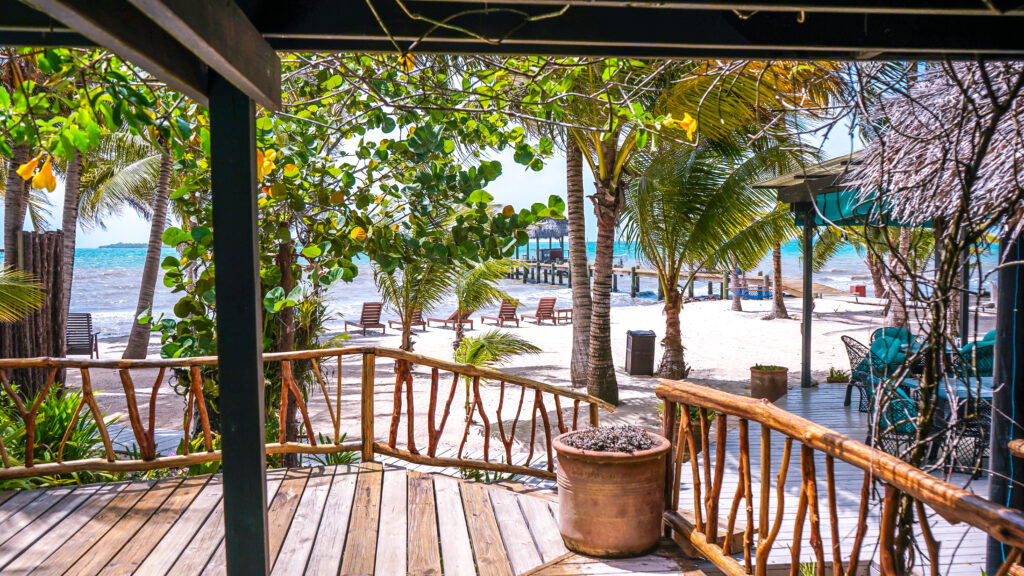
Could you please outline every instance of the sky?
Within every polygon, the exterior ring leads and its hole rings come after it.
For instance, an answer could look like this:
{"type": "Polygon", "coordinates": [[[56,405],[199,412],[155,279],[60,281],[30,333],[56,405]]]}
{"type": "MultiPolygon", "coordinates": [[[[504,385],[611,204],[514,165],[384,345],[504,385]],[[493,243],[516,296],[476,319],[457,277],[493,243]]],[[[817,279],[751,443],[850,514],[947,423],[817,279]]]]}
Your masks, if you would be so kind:
{"type": "MultiPolygon", "coordinates": [[[[514,162],[511,149],[489,158],[500,160],[503,168],[502,175],[486,188],[499,204],[510,204],[518,208],[525,208],[537,202],[546,204],[550,195],[555,194],[564,197],[566,173],[564,156],[556,150],[556,154],[547,161],[543,170],[536,172],[514,162]]],[[[109,219],[105,229],[79,230],[75,245],[80,248],[92,248],[120,242],[133,243],[144,243],[148,241],[150,226],[149,222],[130,210],[126,210],[121,216],[109,219]]],[[[848,125],[839,125],[823,144],[823,155],[826,159],[851,152],[851,141],[848,125]]],[[[54,193],[50,194],[51,207],[50,229],[59,228],[63,195],[63,185],[61,181],[54,193]]],[[[596,220],[592,210],[585,208],[587,237],[588,241],[596,239],[596,220]]],[[[584,190],[587,195],[594,193],[593,178],[584,164],[584,190]]]]}

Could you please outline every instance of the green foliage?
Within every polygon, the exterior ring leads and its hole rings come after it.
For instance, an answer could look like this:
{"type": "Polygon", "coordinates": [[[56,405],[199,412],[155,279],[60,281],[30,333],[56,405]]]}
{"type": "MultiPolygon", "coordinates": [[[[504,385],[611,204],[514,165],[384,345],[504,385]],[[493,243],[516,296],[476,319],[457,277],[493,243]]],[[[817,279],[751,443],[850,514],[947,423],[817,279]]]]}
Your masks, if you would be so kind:
{"type": "Polygon", "coordinates": [[[845,382],[849,381],[850,376],[849,372],[833,367],[831,367],[829,373],[828,380],[835,382],[845,382]]]}
{"type": "Polygon", "coordinates": [[[45,296],[42,287],[34,276],[11,267],[0,270],[0,322],[8,323],[17,321],[37,309],[43,304],[45,296]]]}
{"type": "Polygon", "coordinates": [[[480,335],[465,337],[453,355],[456,362],[487,367],[502,365],[515,356],[523,354],[539,354],[542,350],[530,342],[514,334],[497,330],[490,330],[480,335]]]}
{"type": "MultiPolygon", "coordinates": [[[[309,461],[314,462],[320,466],[349,465],[360,461],[360,453],[352,451],[343,451],[343,452],[324,454],[312,454],[307,457],[309,461]]],[[[332,439],[322,433],[318,433],[318,444],[323,445],[329,445],[333,444],[332,439]]],[[[344,443],[348,434],[342,433],[339,439],[339,443],[344,443]]]]}
{"type": "MultiPolygon", "coordinates": [[[[222,462],[219,459],[214,461],[190,465],[180,469],[180,475],[193,476],[207,474],[214,474],[220,471],[222,462]]],[[[176,452],[171,454],[199,453],[206,451],[205,439],[201,436],[197,436],[188,443],[188,451],[186,452],[185,448],[186,441],[184,438],[180,440],[176,452]]],[[[222,446],[221,441],[221,436],[215,433],[212,438],[213,450],[220,450],[222,446]]]]}
{"type": "Polygon", "coordinates": [[[756,370],[760,370],[771,371],[777,370],[786,369],[786,368],[782,366],[772,365],[755,364],[752,368],[756,370]]]}
{"type": "Polygon", "coordinates": [[[497,483],[509,481],[514,481],[517,475],[477,469],[473,468],[459,468],[459,474],[460,478],[474,482],[487,483],[497,483]]]}

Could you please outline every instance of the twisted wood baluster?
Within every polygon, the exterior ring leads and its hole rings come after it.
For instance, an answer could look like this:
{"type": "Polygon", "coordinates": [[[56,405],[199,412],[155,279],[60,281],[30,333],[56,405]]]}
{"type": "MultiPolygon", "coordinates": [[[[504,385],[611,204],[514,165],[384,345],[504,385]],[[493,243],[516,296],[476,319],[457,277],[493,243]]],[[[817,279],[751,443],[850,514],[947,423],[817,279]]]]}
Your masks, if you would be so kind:
{"type": "Polygon", "coordinates": [[[401,417],[402,405],[402,388],[405,382],[404,372],[406,368],[406,361],[402,360],[396,360],[395,364],[396,368],[395,382],[393,396],[393,411],[391,419],[388,440],[388,446],[391,448],[396,448],[398,429],[401,417]]]}
{"type": "Polygon", "coordinates": [[[450,412],[450,408],[454,398],[460,376],[458,373],[453,373],[453,377],[450,391],[445,404],[441,420],[430,441],[428,452],[430,456],[435,456],[437,445],[444,428],[450,412]]]}
{"type": "MultiPolygon", "coordinates": [[[[784,504],[785,484],[788,473],[793,441],[791,437],[786,437],[776,485],[776,512],[771,529],[766,538],[759,541],[756,557],[756,576],[766,576],[767,570],[767,560],[774,542],[780,530],[784,515],[784,504]]],[[[766,499],[762,504],[764,508],[770,504],[766,499]]],[[[762,479],[762,482],[767,482],[767,479],[762,479]]]]}
{"type": "MultiPolygon", "coordinates": [[[[285,380],[291,393],[294,397],[297,406],[303,419],[304,425],[309,442],[311,446],[316,446],[316,439],[308,413],[307,407],[297,381],[293,376],[290,360],[282,363],[286,376],[285,380]]],[[[212,451],[212,443],[207,440],[207,447],[208,451],[212,451]]]]}
{"type": "Polygon", "coordinates": [[[149,408],[149,415],[148,422],[149,426],[147,432],[151,445],[155,447],[155,440],[154,436],[155,426],[155,412],[157,404],[158,394],[161,385],[165,375],[165,367],[160,367],[158,374],[152,389],[149,408]]]}
{"type": "Polygon", "coordinates": [[[740,501],[744,492],[744,484],[743,471],[741,466],[738,476],[736,488],[731,503],[727,517],[727,524],[725,532],[726,535],[721,547],[723,555],[727,556],[732,553],[732,545],[734,529],[740,501]]]}
{"type": "Polygon", "coordinates": [[[761,424],[761,446],[760,444],[761,455],[759,525],[758,538],[759,543],[767,537],[769,526],[768,516],[769,510],[771,466],[771,428],[765,424],[761,424]]]}
{"type": "Polygon", "coordinates": [[[794,533],[791,548],[791,561],[790,576],[798,576],[800,568],[800,551],[802,543],[802,537],[808,506],[808,489],[805,463],[807,459],[807,446],[801,445],[801,468],[802,478],[797,510],[794,527],[794,533]]]}
{"type": "Polygon", "coordinates": [[[870,493],[872,476],[870,471],[865,471],[861,489],[859,510],[858,515],[858,522],[852,547],[847,574],[857,574],[859,559],[861,548],[866,532],[867,526],[866,527],[870,500],[870,493]]]}
{"type": "MultiPolygon", "coordinates": [[[[751,468],[749,450],[748,420],[740,419],[740,434],[741,452],[740,463],[743,474],[744,497],[746,509],[746,527],[744,533],[744,554],[745,568],[748,573],[752,572],[752,561],[754,533],[751,468]]],[[[731,530],[727,538],[731,540],[731,530]]]]}
{"type": "Polygon", "coordinates": [[[467,440],[472,420],[472,417],[477,405],[474,398],[471,400],[467,395],[467,414],[465,426],[462,438],[460,442],[457,457],[461,459],[462,457],[464,446],[467,440]]]}
{"type": "Polygon", "coordinates": [[[831,528],[832,552],[833,560],[834,576],[844,576],[842,555],[841,552],[837,508],[834,472],[834,457],[827,453],[825,457],[826,471],[827,492],[829,505],[829,520],[831,528]]]}
{"type": "Polygon", "coordinates": [[[557,417],[557,425],[560,433],[565,434],[568,430],[563,421],[563,417],[561,408],[560,403],[560,397],[556,394],[552,396],[554,396],[554,400],[557,417]]]}
{"type": "Polygon", "coordinates": [[[879,537],[879,558],[883,574],[896,574],[895,544],[894,537],[896,528],[899,494],[895,487],[886,483],[879,537]]]}
{"type": "Polygon", "coordinates": [[[925,542],[929,560],[929,570],[930,576],[939,576],[939,544],[936,540],[931,530],[923,503],[914,499],[915,511],[921,527],[922,538],[925,542]]]}
{"type": "MultiPolygon", "coordinates": [[[[707,408],[699,407],[698,412],[700,423],[700,427],[702,447],[704,484],[709,493],[712,488],[710,452],[710,426],[707,408]]],[[[704,495],[704,501],[703,505],[706,515],[710,508],[709,499],[709,495],[704,495]]],[[[705,535],[707,536],[711,521],[710,516],[708,516],[705,525],[705,535]]],[[[709,540],[709,543],[713,543],[713,538],[709,540]]]]}
{"type": "MultiPolygon", "coordinates": [[[[679,506],[679,494],[681,485],[682,465],[686,447],[685,439],[688,431],[687,421],[680,417],[675,436],[675,453],[673,461],[673,473],[671,479],[671,483],[669,507],[670,510],[677,511],[679,506]]],[[[666,404],[665,418],[669,421],[669,409],[674,410],[674,405],[666,404]]],[[[680,404],[682,410],[687,410],[688,406],[680,404]]],[[[690,460],[695,457],[691,454],[690,460]]],[[[670,442],[674,441],[670,437],[670,442]]]]}
{"type": "Polygon", "coordinates": [[[580,403],[580,399],[575,399],[573,403],[573,407],[572,430],[574,431],[578,430],[578,418],[580,403]]]}
{"type": "MultiPolygon", "coordinates": [[[[82,384],[82,390],[83,398],[88,405],[98,428],[104,448],[106,458],[108,462],[113,462],[116,458],[108,431],[101,411],[95,398],[91,384],[91,378],[88,368],[80,368],[82,384]]],[[[0,371],[0,379],[4,372],[0,371]]]]}
{"type": "MultiPolygon", "coordinates": [[[[203,391],[201,371],[199,366],[191,366],[190,374],[190,378],[193,396],[200,419],[206,452],[214,452],[210,424],[203,391]]],[[[284,392],[284,385],[281,390],[284,392]]]]}
{"type": "Polygon", "coordinates": [[[190,452],[191,434],[192,432],[191,425],[191,420],[194,407],[194,400],[195,398],[194,391],[191,386],[187,395],[187,403],[184,418],[183,429],[185,442],[183,443],[184,449],[184,454],[187,456],[190,452]]]}
{"type": "Polygon", "coordinates": [[[714,480],[708,492],[707,503],[708,530],[706,534],[709,544],[717,544],[718,528],[719,501],[724,476],[725,466],[727,427],[727,415],[719,412],[716,416],[716,451],[714,474],[714,480]]]}
{"type": "MultiPolygon", "coordinates": [[[[685,438],[690,455],[690,459],[693,490],[695,529],[698,532],[704,532],[703,512],[701,504],[701,483],[699,470],[698,457],[689,411],[689,405],[680,404],[681,416],[680,420],[681,430],[679,442],[681,443],[683,438],[685,438]]],[[[677,475],[677,477],[681,477],[681,469],[677,475]]],[[[678,485],[675,490],[678,492],[678,485]]]]}
{"type": "Polygon", "coordinates": [[[132,430],[138,444],[141,453],[144,460],[152,460],[155,456],[155,447],[150,437],[142,423],[137,403],[136,395],[133,382],[130,373],[128,369],[117,370],[125,393],[127,409],[132,430]]]}
{"type": "Polygon", "coordinates": [[[335,410],[337,417],[334,423],[334,435],[335,443],[340,443],[340,424],[341,402],[342,376],[342,355],[337,355],[336,400],[336,405],[335,410]]]}
{"type": "Polygon", "coordinates": [[[316,361],[316,358],[309,358],[316,380],[319,385],[325,399],[325,403],[329,412],[329,416],[331,420],[333,428],[336,430],[334,440],[335,444],[339,443],[338,436],[339,427],[336,414],[331,403],[325,380],[321,373],[319,365],[316,361]]]}
{"type": "Polygon", "coordinates": [[[428,448],[427,446],[428,455],[433,456],[434,439],[436,433],[435,422],[435,417],[439,380],[439,369],[434,366],[431,370],[431,380],[429,392],[427,417],[428,431],[428,448]]]}
{"type": "MultiPolygon", "coordinates": [[[[525,397],[526,387],[520,387],[521,392],[515,416],[506,442],[503,427],[501,431],[502,437],[502,441],[505,447],[507,463],[512,464],[512,458],[511,451],[517,429],[518,423],[525,397]]],[[[499,425],[501,424],[500,415],[499,417],[499,425]]],[[[502,386],[504,386],[505,382],[502,382],[502,386]]]]}
{"type": "Polygon", "coordinates": [[[490,428],[490,423],[485,411],[481,396],[479,392],[479,377],[475,376],[472,383],[473,397],[473,401],[477,408],[484,427],[484,461],[489,463],[489,450],[490,428]]]}
{"type": "MultiPolygon", "coordinates": [[[[65,447],[67,442],[80,414],[82,408],[85,404],[85,400],[83,396],[79,401],[71,419],[61,440],[57,454],[57,463],[63,463],[63,456],[65,447]]],[[[2,437],[0,437],[0,444],[2,444],[2,437]]],[[[0,451],[5,452],[1,446],[0,451]]]]}
{"type": "Polygon", "coordinates": [[[1021,550],[1018,548],[1012,548],[995,576],[1007,576],[1010,572],[1011,568],[1018,562],[1021,556],[1021,550]]]}
{"type": "Polygon", "coordinates": [[[537,400],[537,396],[539,396],[539,391],[536,391],[534,398],[531,414],[531,431],[528,454],[525,465],[529,466],[532,460],[536,437],[537,415],[539,408],[537,400]]]}
{"type": "Polygon", "coordinates": [[[552,455],[551,434],[550,424],[547,412],[543,402],[543,396],[539,388],[536,392],[536,402],[539,406],[545,437],[546,450],[547,460],[546,467],[548,471],[554,471],[554,460],[552,455]]]}
{"type": "Polygon", "coordinates": [[[50,369],[47,379],[30,409],[26,410],[21,398],[16,394],[8,381],[5,371],[0,371],[0,379],[6,392],[12,399],[25,425],[25,467],[33,467],[35,436],[35,418],[39,408],[53,382],[57,369],[55,367],[50,369]]]}
{"type": "Polygon", "coordinates": [[[804,466],[807,485],[807,497],[809,504],[809,512],[811,532],[810,543],[816,559],[816,576],[824,576],[825,564],[823,545],[821,536],[819,502],[816,478],[816,470],[814,458],[814,452],[812,448],[805,446],[802,455],[802,465],[804,466]]]}
{"type": "Polygon", "coordinates": [[[412,454],[419,454],[415,441],[414,432],[414,391],[413,389],[414,381],[411,369],[411,365],[407,363],[407,367],[405,371],[406,381],[405,385],[406,393],[407,415],[407,449],[412,454]]]}

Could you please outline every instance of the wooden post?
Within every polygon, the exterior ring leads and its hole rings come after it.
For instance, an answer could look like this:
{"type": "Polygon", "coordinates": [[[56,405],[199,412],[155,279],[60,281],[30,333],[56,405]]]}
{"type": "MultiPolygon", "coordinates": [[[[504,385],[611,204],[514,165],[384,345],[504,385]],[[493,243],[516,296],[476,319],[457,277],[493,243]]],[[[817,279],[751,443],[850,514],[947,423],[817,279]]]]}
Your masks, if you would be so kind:
{"type": "Polygon", "coordinates": [[[375,355],[371,353],[363,354],[363,360],[361,378],[361,430],[362,448],[361,455],[362,461],[369,462],[374,460],[374,393],[375,371],[375,355]]]}
{"type": "Polygon", "coordinates": [[[728,294],[729,286],[729,271],[723,273],[723,278],[721,286],[721,298],[724,300],[729,298],[729,292],[728,294]]]}
{"type": "Polygon", "coordinates": [[[612,292],[618,292],[618,273],[613,272],[612,277],[612,292]]]}
{"type": "Polygon", "coordinates": [[[221,411],[223,462],[223,496],[227,574],[231,576],[266,574],[269,570],[269,545],[267,524],[264,384],[262,354],[262,304],[258,257],[255,107],[252,100],[224,78],[211,71],[210,88],[212,217],[214,229],[213,258],[217,271],[215,286],[217,293],[227,297],[218,299],[217,320],[219,371],[219,404],[221,411]]]}
{"type": "Polygon", "coordinates": [[[813,208],[809,207],[804,211],[803,242],[803,314],[801,318],[802,338],[801,387],[812,387],[811,370],[811,350],[813,295],[813,254],[814,218],[813,208]]]}
{"type": "Polygon", "coordinates": [[[529,275],[529,269],[527,266],[523,266],[522,269],[523,274],[522,277],[522,281],[523,285],[528,283],[529,275]]]}
{"type": "MultiPolygon", "coordinates": [[[[998,273],[997,311],[994,373],[993,384],[991,443],[990,450],[989,499],[996,504],[1017,510],[1024,510],[1024,459],[1013,456],[1006,447],[1011,440],[1024,437],[1020,424],[1024,419],[1024,381],[1018,382],[1017,375],[1024,375],[1024,333],[1019,328],[1024,326],[1024,284],[1021,280],[1019,265],[1001,267],[998,273]]],[[[1014,237],[1011,233],[1005,233],[999,240],[1000,262],[1012,263],[1024,261],[1024,235],[1014,237]]],[[[987,573],[996,574],[1011,549],[989,536],[987,548],[987,573]]]]}
{"type": "Polygon", "coordinates": [[[634,265],[630,271],[630,294],[631,298],[635,298],[637,295],[638,287],[636,267],[634,265]]]}
{"type": "Polygon", "coordinates": [[[599,407],[594,404],[589,404],[589,419],[591,427],[599,427],[599,407]]]}
{"type": "Polygon", "coordinates": [[[709,281],[707,285],[708,297],[713,296],[713,282],[709,281]]]}
{"type": "MultiPolygon", "coordinates": [[[[669,441],[671,447],[668,451],[666,459],[665,484],[665,509],[671,510],[675,488],[674,475],[675,468],[674,463],[675,451],[675,442],[682,442],[683,438],[673,439],[676,429],[676,413],[678,404],[671,401],[665,400],[663,404],[662,419],[662,426],[661,435],[669,441]]],[[[668,526],[665,526],[665,536],[670,537],[668,526]]]]}

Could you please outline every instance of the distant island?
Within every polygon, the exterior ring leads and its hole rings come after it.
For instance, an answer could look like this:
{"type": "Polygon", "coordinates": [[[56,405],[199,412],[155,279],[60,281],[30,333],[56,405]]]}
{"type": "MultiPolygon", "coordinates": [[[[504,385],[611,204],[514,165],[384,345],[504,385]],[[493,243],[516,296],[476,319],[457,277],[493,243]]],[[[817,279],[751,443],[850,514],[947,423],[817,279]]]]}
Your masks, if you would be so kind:
{"type": "Polygon", "coordinates": [[[130,243],[121,242],[117,243],[105,245],[98,247],[101,249],[106,249],[115,248],[119,249],[124,248],[147,248],[149,244],[143,243],[130,243]]]}

